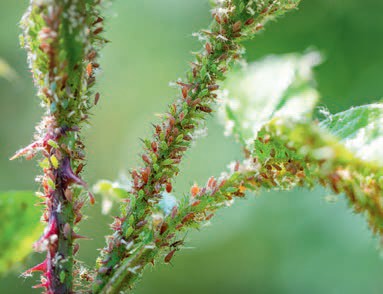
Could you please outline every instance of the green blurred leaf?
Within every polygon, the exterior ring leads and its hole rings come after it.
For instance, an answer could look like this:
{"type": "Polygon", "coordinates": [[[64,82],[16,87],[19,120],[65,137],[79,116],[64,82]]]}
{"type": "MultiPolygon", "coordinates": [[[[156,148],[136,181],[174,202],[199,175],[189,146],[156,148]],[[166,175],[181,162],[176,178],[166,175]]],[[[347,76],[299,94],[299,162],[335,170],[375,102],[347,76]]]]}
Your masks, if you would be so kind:
{"type": "Polygon", "coordinates": [[[93,187],[94,193],[102,195],[102,214],[108,214],[112,207],[114,202],[118,202],[122,199],[127,198],[129,192],[131,188],[130,183],[126,178],[122,178],[120,182],[113,182],[106,180],[99,180],[93,187]]]}
{"type": "Polygon", "coordinates": [[[242,144],[251,144],[257,137],[257,133],[265,124],[275,117],[281,117],[296,120],[311,118],[312,111],[315,106],[319,96],[315,88],[315,83],[311,69],[321,62],[321,56],[316,52],[310,52],[303,55],[295,54],[289,54],[278,56],[269,56],[260,61],[252,63],[244,69],[236,72],[229,77],[225,83],[222,95],[223,105],[221,109],[221,113],[225,121],[226,130],[225,135],[233,134],[242,144]]]}
{"type": "Polygon", "coordinates": [[[0,77],[2,77],[8,80],[8,81],[12,81],[16,79],[17,77],[17,75],[14,69],[4,60],[0,58],[0,77]]]}
{"type": "Polygon", "coordinates": [[[41,213],[39,208],[34,206],[36,199],[33,192],[29,191],[13,191],[0,193],[0,248],[0,274],[6,273],[14,264],[22,261],[32,250],[32,244],[39,237],[43,230],[43,226],[40,221],[40,217],[41,213]]]}
{"type": "Polygon", "coordinates": [[[383,165],[383,104],[377,103],[352,108],[343,112],[328,116],[325,120],[321,122],[321,126],[327,129],[341,140],[349,150],[353,152],[360,158],[364,160],[377,162],[381,165],[383,165]]]}

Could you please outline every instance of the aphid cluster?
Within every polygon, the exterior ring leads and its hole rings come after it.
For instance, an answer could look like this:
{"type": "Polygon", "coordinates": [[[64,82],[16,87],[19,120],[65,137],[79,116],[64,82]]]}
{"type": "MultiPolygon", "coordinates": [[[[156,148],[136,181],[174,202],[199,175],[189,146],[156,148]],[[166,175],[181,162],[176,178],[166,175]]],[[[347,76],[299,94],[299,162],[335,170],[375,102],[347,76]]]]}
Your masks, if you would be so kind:
{"type": "MultiPolygon", "coordinates": [[[[177,175],[179,171],[178,165],[181,161],[184,153],[190,146],[206,116],[212,112],[217,96],[215,92],[219,87],[217,82],[225,78],[225,73],[241,57],[242,49],[238,42],[243,39],[249,38],[262,27],[269,14],[275,13],[274,7],[281,7],[281,11],[285,7],[278,2],[269,2],[262,7],[262,13],[255,3],[247,1],[240,1],[235,4],[232,0],[218,1],[212,12],[214,20],[210,30],[202,30],[198,35],[203,44],[203,49],[195,55],[196,59],[191,65],[191,69],[188,73],[185,81],[178,80],[175,84],[180,88],[180,95],[174,103],[170,105],[168,111],[159,123],[153,125],[154,129],[154,134],[152,139],[143,140],[145,152],[141,155],[143,167],[135,169],[131,172],[133,188],[126,201],[123,214],[119,219],[115,219],[115,233],[110,236],[99,260],[99,269],[96,281],[95,291],[102,288],[113,273],[120,260],[130,259],[142,244],[155,244],[158,248],[149,250],[144,255],[136,258],[147,258],[155,254],[158,249],[165,248],[170,241],[166,239],[174,233],[167,233],[172,230],[181,231],[184,227],[188,227],[197,222],[208,220],[213,216],[209,209],[214,206],[208,205],[203,198],[197,197],[186,206],[191,210],[186,213],[187,209],[175,206],[170,215],[163,219],[157,215],[157,203],[161,198],[164,191],[171,192],[173,177],[177,175]],[[252,7],[256,14],[249,13],[246,8],[252,7]],[[129,250],[125,250],[125,243],[132,244],[129,250]],[[264,11],[265,7],[271,8],[264,11]]],[[[212,178],[206,187],[198,193],[215,195],[226,183],[212,178]]],[[[241,187],[235,191],[221,196],[225,202],[232,199],[231,193],[235,196],[243,196],[245,188],[241,187]]],[[[166,260],[170,260],[176,251],[174,247],[168,254],[166,260]]]]}
{"type": "MultiPolygon", "coordinates": [[[[32,1],[28,10],[22,20],[23,33],[22,43],[28,52],[28,58],[36,87],[47,113],[38,127],[35,142],[15,154],[12,159],[23,156],[31,160],[37,153],[42,156],[40,164],[44,174],[36,179],[41,183],[42,191],[37,193],[45,207],[41,221],[48,223],[45,232],[34,246],[36,251],[47,251],[47,256],[45,261],[29,270],[25,274],[42,271],[41,284],[35,287],[45,287],[47,293],[67,293],[72,292],[74,254],[78,251],[79,245],[73,243],[75,239],[84,238],[74,232],[74,227],[82,218],[81,209],[85,200],[82,194],[82,189],[87,187],[86,183],[81,179],[80,174],[84,166],[84,147],[79,132],[82,124],[87,121],[90,108],[99,100],[100,94],[95,94],[94,103],[90,89],[95,80],[95,69],[100,66],[96,61],[98,48],[106,42],[99,34],[103,31],[103,20],[98,14],[97,8],[101,1],[95,0],[86,4],[81,1],[32,1]]],[[[89,192],[90,202],[94,204],[94,196],[89,192]]]]}

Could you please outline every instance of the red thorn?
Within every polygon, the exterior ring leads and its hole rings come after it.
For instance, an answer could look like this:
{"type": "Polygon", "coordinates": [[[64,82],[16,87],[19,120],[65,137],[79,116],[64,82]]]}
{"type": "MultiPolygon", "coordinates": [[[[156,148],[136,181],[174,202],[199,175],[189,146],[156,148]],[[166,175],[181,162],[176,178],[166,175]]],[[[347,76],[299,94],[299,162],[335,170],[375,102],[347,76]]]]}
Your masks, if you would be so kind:
{"type": "Polygon", "coordinates": [[[46,272],[47,268],[47,259],[45,260],[41,263],[29,269],[22,274],[22,275],[26,276],[31,274],[31,273],[39,271],[44,272],[46,272]]]}
{"type": "Polygon", "coordinates": [[[45,293],[49,293],[49,294],[53,292],[49,290],[48,291],[49,284],[50,284],[48,279],[42,278],[41,277],[41,282],[43,283],[34,286],[32,287],[36,289],[37,288],[47,288],[47,292],[45,293]]]}
{"type": "Polygon", "coordinates": [[[72,240],[79,239],[84,239],[89,240],[91,239],[85,236],[80,235],[74,232],[72,232],[72,240]]]}
{"type": "Polygon", "coordinates": [[[73,172],[73,171],[70,164],[70,160],[67,156],[66,158],[64,158],[62,165],[62,177],[69,183],[75,183],[82,186],[86,188],[87,186],[85,182],[73,172]]]}
{"type": "Polygon", "coordinates": [[[16,152],[16,154],[11,157],[10,160],[13,160],[25,155],[29,152],[39,147],[40,147],[41,143],[40,141],[35,141],[37,142],[34,142],[24,148],[21,149],[16,152]]]}

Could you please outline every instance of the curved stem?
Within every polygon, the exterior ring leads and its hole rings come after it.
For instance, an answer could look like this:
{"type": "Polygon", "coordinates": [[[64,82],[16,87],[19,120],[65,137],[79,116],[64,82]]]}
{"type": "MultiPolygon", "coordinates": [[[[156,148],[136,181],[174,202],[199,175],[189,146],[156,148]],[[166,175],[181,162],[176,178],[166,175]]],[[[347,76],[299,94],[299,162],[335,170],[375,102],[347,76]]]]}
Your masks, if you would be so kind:
{"type": "Polygon", "coordinates": [[[101,291],[118,267],[121,261],[130,256],[124,245],[133,243],[134,248],[138,246],[143,242],[147,244],[153,241],[153,233],[151,224],[153,213],[164,191],[171,192],[173,179],[179,172],[178,166],[192,142],[197,136],[195,130],[202,127],[205,119],[211,112],[217,96],[214,91],[218,89],[217,81],[224,79],[229,68],[238,61],[242,53],[242,48],[238,43],[253,37],[271,17],[281,14],[288,10],[296,7],[300,1],[294,0],[275,1],[271,0],[259,2],[246,0],[218,1],[213,10],[213,21],[209,30],[200,31],[199,37],[203,44],[202,50],[196,54],[196,60],[192,64],[185,81],[176,82],[180,89],[180,96],[169,107],[168,112],[164,114],[161,122],[155,125],[153,138],[144,140],[144,151],[142,155],[143,167],[132,170],[133,188],[127,200],[129,204],[122,207],[123,214],[116,219],[112,226],[116,231],[113,235],[108,237],[108,243],[101,253],[98,263],[98,273],[94,289],[95,293],[101,291]]]}

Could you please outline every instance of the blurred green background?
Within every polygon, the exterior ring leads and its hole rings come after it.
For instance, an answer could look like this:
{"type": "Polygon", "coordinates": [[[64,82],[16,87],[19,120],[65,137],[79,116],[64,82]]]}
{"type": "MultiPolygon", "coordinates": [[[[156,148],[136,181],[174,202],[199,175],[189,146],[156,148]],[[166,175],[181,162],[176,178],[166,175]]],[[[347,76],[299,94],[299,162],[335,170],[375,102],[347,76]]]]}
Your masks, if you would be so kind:
{"type": "MultiPolygon", "coordinates": [[[[148,269],[136,293],[337,293],[383,293],[383,261],[377,249],[378,241],[372,237],[362,216],[354,216],[341,196],[335,204],[324,201],[328,191],[318,190],[312,193],[303,189],[287,193],[271,193],[249,198],[220,213],[213,221],[213,225],[200,232],[188,234],[187,247],[194,247],[177,253],[172,266],[159,265],[154,270],[148,269]]],[[[175,91],[168,87],[168,81],[177,79],[188,67],[187,61],[191,60],[190,51],[199,49],[199,44],[190,34],[209,24],[208,0],[152,0],[130,1],[116,0],[108,10],[107,36],[112,42],[102,52],[103,71],[98,80],[102,97],[94,113],[91,127],[85,131],[88,150],[87,180],[92,183],[101,178],[114,179],[137,163],[140,146],[139,138],[150,134],[150,124],[156,112],[162,112],[175,95],[175,91]]],[[[319,88],[325,105],[333,112],[345,109],[353,105],[371,102],[381,97],[383,90],[381,79],[383,72],[383,0],[304,0],[299,10],[267,26],[267,30],[247,46],[247,56],[250,61],[272,53],[302,52],[310,46],[322,51],[328,60],[316,70],[319,88]]],[[[18,22],[28,4],[26,0],[0,0],[0,57],[8,62],[17,72],[18,78],[11,82],[0,78],[0,190],[20,189],[37,189],[34,178],[38,170],[34,162],[8,160],[15,150],[29,143],[41,113],[26,63],[26,54],[18,45],[18,22]]],[[[202,183],[211,175],[218,175],[230,160],[242,158],[238,147],[231,138],[224,138],[221,127],[213,117],[209,123],[209,137],[200,140],[188,154],[177,182],[176,191],[181,196],[195,180],[202,183]]],[[[102,236],[108,232],[107,223],[111,221],[111,217],[99,216],[101,209],[97,206],[87,210],[89,218],[81,223],[81,232],[94,240],[81,242],[80,257],[91,265],[104,241],[102,236]]],[[[37,276],[27,280],[18,277],[20,271],[42,259],[40,255],[33,255],[14,272],[0,279],[0,293],[39,293],[29,288],[36,282],[37,276]]]]}

